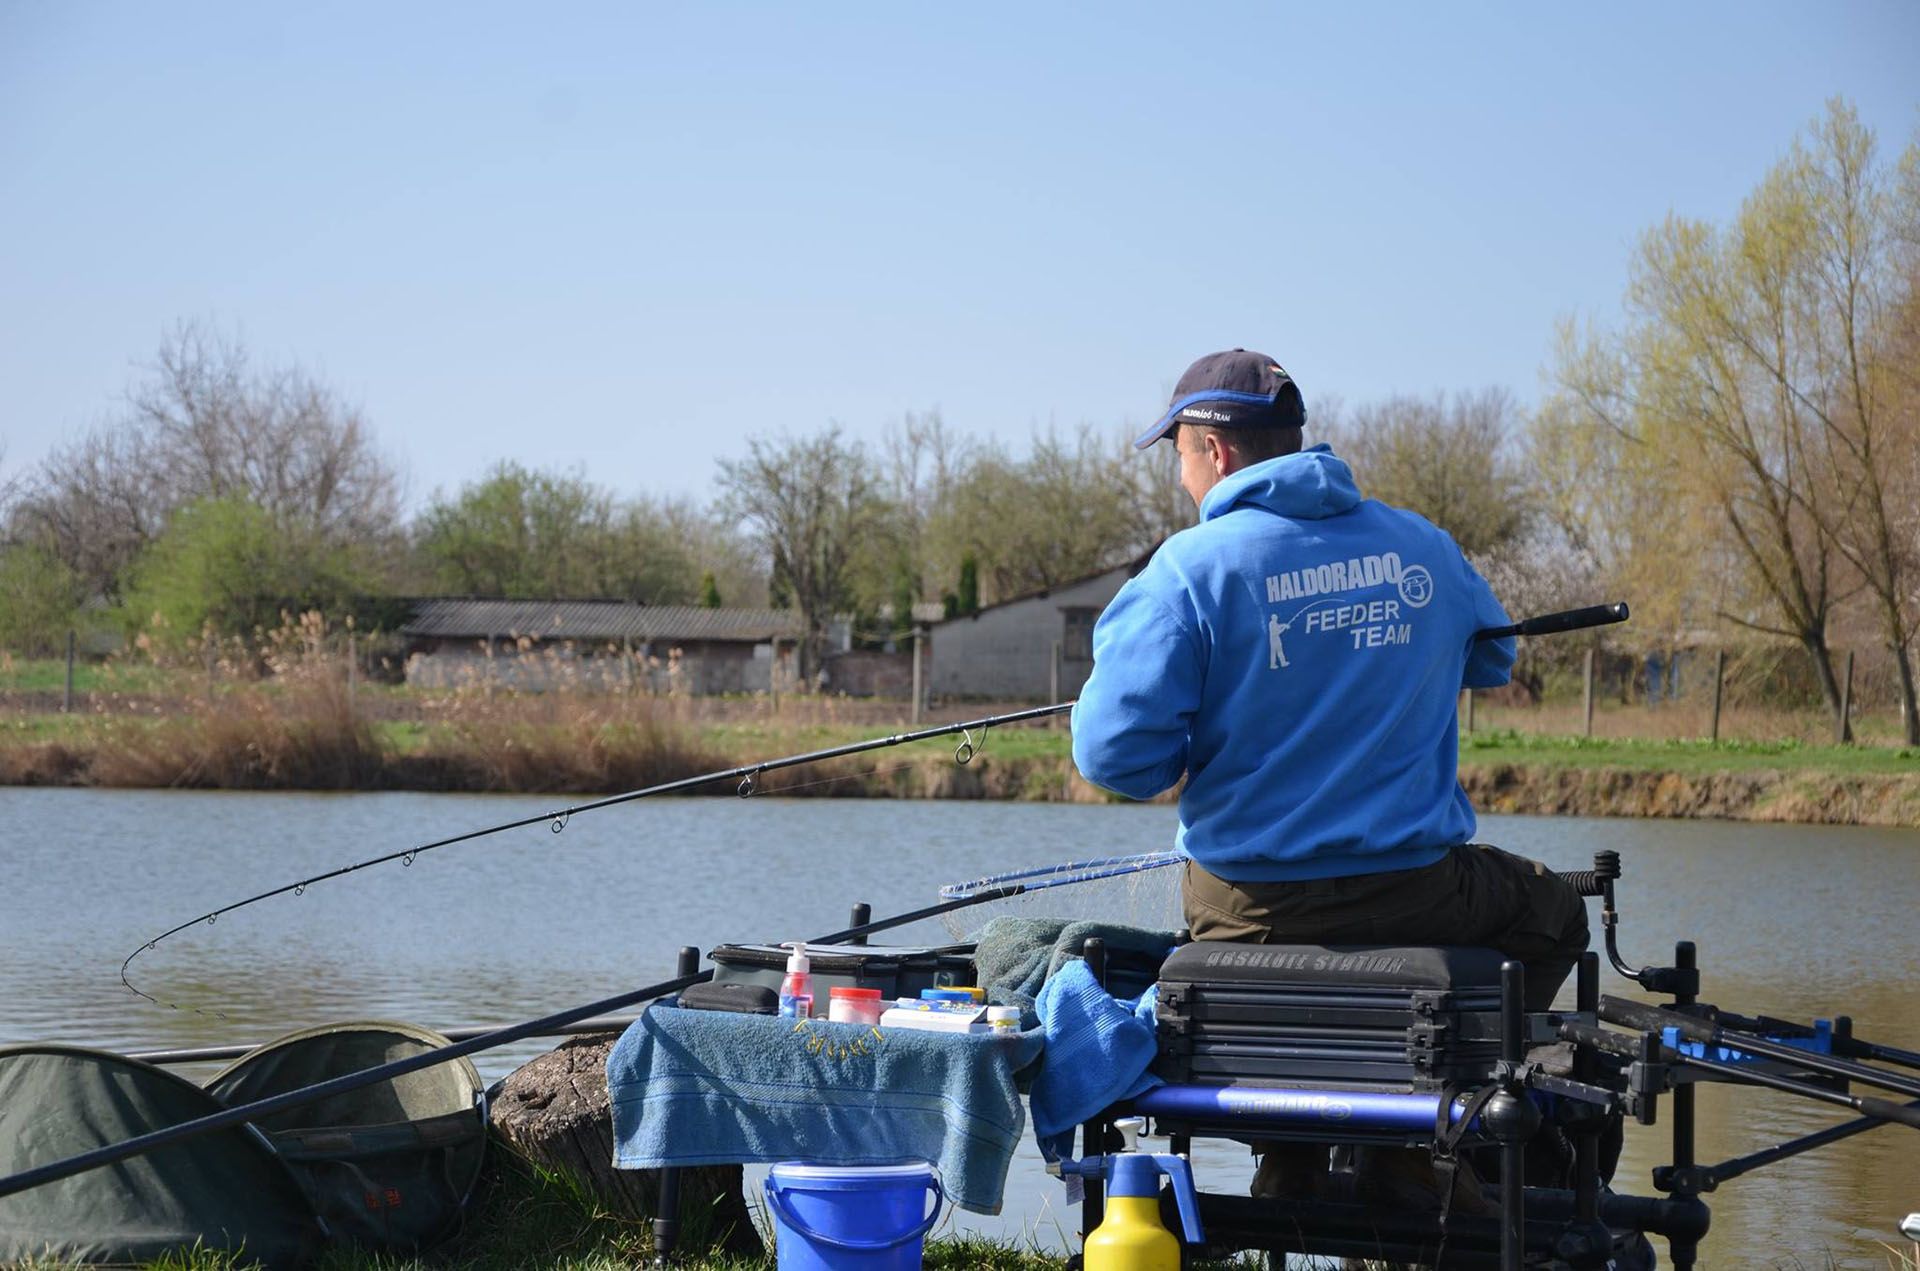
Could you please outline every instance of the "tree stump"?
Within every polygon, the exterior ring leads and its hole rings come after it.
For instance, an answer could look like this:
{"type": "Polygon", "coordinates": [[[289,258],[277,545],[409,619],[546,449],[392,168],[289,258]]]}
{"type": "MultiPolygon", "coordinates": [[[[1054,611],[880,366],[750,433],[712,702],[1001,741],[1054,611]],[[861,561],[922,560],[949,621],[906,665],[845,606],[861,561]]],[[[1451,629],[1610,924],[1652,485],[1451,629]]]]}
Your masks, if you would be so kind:
{"type": "MultiPolygon", "coordinates": [[[[605,1072],[606,1059],[619,1034],[607,1033],[576,1037],[522,1066],[506,1078],[491,1108],[493,1128],[511,1145],[538,1165],[574,1176],[611,1213],[634,1219],[650,1219],[657,1214],[660,1171],[614,1168],[610,1104],[605,1072]]],[[[758,1258],[766,1253],[742,1196],[742,1168],[735,1164],[680,1169],[680,1249],[714,1248],[736,1255],[758,1258]]]]}

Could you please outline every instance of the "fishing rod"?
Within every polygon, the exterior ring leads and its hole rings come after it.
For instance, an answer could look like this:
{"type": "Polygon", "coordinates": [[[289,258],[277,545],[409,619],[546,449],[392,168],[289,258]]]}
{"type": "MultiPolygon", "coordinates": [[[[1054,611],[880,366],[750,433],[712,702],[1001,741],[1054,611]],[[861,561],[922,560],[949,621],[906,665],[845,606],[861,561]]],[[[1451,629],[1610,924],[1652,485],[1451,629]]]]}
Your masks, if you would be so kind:
{"type": "Polygon", "coordinates": [[[1568,631],[1624,622],[1630,617],[1629,606],[1623,601],[1536,616],[1505,626],[1481,629],[1475,633],[1474,640],[1497,639],[1512,636],[1535,636],[1563,633],[1568,631]]]}
{"type": "MultiPolygon", "coordinates": [[[[956,762],[965,765],[980,748],[973,731],[1053,716],[1070,711],[1076,703],[1069,701],[765,760],[671,781],[462,833],[361,861],[287,883],[212,910],[171,927],[132,950],[121,963],[120,978],[125,989],[156,1004],[179,1010],[177,1004],[162,1002],[133,983],[129,975],[134,961],[171,937],[201,924],[213,925],[221,916],[283,894],[302,895],[309,886],[397,860],[408,867],[423,853],[544,822],[556,834],[564,831],[573,815],[611,807],[649,797],[691,790],[722,781],[735,780],[743,797],[753,794],[757,778],[764,773],[958,733],[964,738],[955,752],[956,762]]],[[[1629,615],[1627,604],[1621,602],[1535,616],[1507,626],[1477,630],[1474,640],[1550,634],[1625,621],[1629,615]]]]}
{"type": "Polygon", "coordinates": [[[134,960],[168,938],[202,924],[213,925],[219,917],[282,894],[301,895],[312,885],[397,860],[407,867],[424,852],[543,823],[557,835],[566,828],[572,816],[659,795],[677,793],[728,780],[739,781],[738,793],[743,797],[753,794],[757,778],[763,773],[957,733],[964,737],[954,756],[957,763],[968,764],[984,742],[984,734],[993,727],[1052,716],[1071,710],[1073,701],[994,715],[752,763],[661,783],[620,794],[482,828],[360,861],[263,891],[175,925],[132,950],[119,968],[122,985],[135,994],[159,1005],[179,1010],[176,1004],[164,1003],[132,983],[129,973],[134,960]]]}
{"type": "MultiPolygon", "coordinates": [[[[1152,852],[1046,865],[942,885],[938,893],[944,898],[966,897],[991,887],[1019,883],[1029,892],[1155,870],[1187,861],[1187,857],[1179,851],[1162,850],[1152,852]]],[[[1474,641],[1552,634],[1626,621],[1631,613],[1625,601],[1534,616],[1509,625],[1479,629],[1473,636],[1474,641]]]]}
{"type": "MultiPolygon", "coordinates": [[[[1659,1041],[1660,1033],[1644,1033],[1661,1063],[1697,1070],[1728,1082],[1765,1087],[1821,1103],[1848,1108],[1869,1118],[1920,1128],[1920,1101],[1906,1105],[1875,1096],[1857,1096],[1845,1091],[1754,1067],[1693,1055],[1659,1041]]],[[[1644,1063],[1643,1040],[1564,1018],[1557,1029],[1562,1038],[1638,1063],[1644,1063]]],[[[1793,1062],[1795,1067],[1816,1072],[1826,1072],[1802,1052],[1793,1062]]],[[[1603,998],[1602,1016],[1610,1022],[1617,1022],[1603,1003],[1619,1003],[1619,999],[1603,998]]]]}
{"type": "MultiPolygon", "coordinates": [[[[223,1129],[268,1117],[419,1070],[532,1037],[549,1035],[573,1024],[671,994],[712,978],[711,969],[664,981],[530,1021],[491,1030],[473,1038],[204,1116],[0,1178],[0,1198],[223,1129]]],[[[871,921],[807,940],[807,944],[836,944],[977,904],[1017,895],[1023,890],[1016,885],[871,921]]]]}
{"type": "MultiPolygon", "coordinates": [[[[1671,1029],[1678,1037],[1712,1048],[1722,1048],[1756,1055],[1841,1080],[1865,1084],[1911,1097],[1920,1097],[1920,1079],[1887,1072],[1848,1059],[1814,1053],[1802,1048],[1747,1032],[1726,1028],[1716,1021],[1610,996],[1601,996],[1598,1012],[1603,1021],[1649,1033],[1662,1033],[1671,1029]]],[[[1920,1118],[1907,1123],[1920,1125],[1920,1118]]]]}
{"type": "MultiPolygon", "coordinates": [[[[124,1058],[158,1066],[167,1066],[224,1062],[239,1058],[259,1048],[261,1042],[177,1049],[134,1050],[125,1053],[124,1058]]],[[[636,1021],[637,1016],[627,1015],[583,1021],[555,1029],[540,1036],[571,1036],[622,1031],[636,1021]]],[[[482,1037],[496,1026],[467,1026],[460,1028],[438,1030],[440,1035],[452,1043],[482,1037]]]]}
{"type": "MultiPolygon", "coordinates": [[[[547,1035],[571,1025],[669,994],[711,978],[711,971],[685,975],[545,1017],[486,1032],[477,1037],[212,1114],[1,1178],[0,1198],[224,1128],[273,1115],[382,1081],[531,1037],[547,1035]]],[[[127,971],[135,957],[172,935],[245,906],[287,892],[299,894],[314,883],[398,859],[409,865],[422,852],[536,824],[549,823],[556,834],[565,828],[572,815],[727,780],[739,780],[741,795],[752,794],[754,780],[762,773],[956,733],[964,735],[955,760],[964,765],[979,751],[972,730],[1062,714],[1072,709],[1074,702],[1064,702],[748,764],[669,782],[456,835],[347,866],[263,892],[173,927],[136,949],[122,964],[122,982],[133,992],[158,1002],[129,982],[127,971]]],[[[806,943],[827,944],[888,929],[966,907],[1022,894],[1027,889],[1017,882],[817,937],[806,943]]],[[[1626,619],[1625,604],[1548,615],[1475,633],[1475,639],[1557,632],[1626,619]]]]}

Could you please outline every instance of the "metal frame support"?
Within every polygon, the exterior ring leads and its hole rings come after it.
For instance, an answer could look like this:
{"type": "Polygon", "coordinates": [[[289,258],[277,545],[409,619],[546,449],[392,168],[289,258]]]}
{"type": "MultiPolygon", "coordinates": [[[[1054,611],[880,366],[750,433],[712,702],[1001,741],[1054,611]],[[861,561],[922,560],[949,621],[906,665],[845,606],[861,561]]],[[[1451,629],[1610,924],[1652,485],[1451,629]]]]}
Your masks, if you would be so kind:
{"type": "MultiPolygon", "coordinates": [[[[1599,1139],[1601,1127],[1599,1118],[1586,1117],[1573,1131],[1576,1158],[1575,1199],[1575,1220],[1582,1224],[1597,1224],[1600,1185],[1599,1170],[1599,1139]]],[[[1576,972],[1576,1010],[1592,1019],[1598,1010],[1599,988],[1598,954],[1591,950],[1581,955],[1576,972]]],[[[1574,1047],[1573,1074],[1575,1081],[1592,1084],[1596,1076],[1596,1056],[1588,1047],[1574,1047]]]]}
{"type": "MultiPolygon", "coordinates": [[[[1696,1162],[1695,1108],[1696,1091],[1691,1083],[1682,1083],[1673,1090],[1672,1141],[1672,1162],[1676,1181],[1689,1182],[1696,1162]]],[[[1698,989],[1697,948],[1692,941],[1680,941],[1675,945],[1674,980],[1675,1009],[1684,1010],[1697,1004],[1698,989]]],[[[1675,1271],[1687,1271],[1694,1266],[1697,1256],[1697,1244],[1692,1241],[1670,1241],[1669,1256],[1675,1271]]],[[[1674,1196],[1684,1200],[1693,1199],[1697,1193],[1689,1186],[1675,1188],[1674,1196]]]]}
{"type": "MultiPolygon", "coordinates": [[[[1511,1134],[1501,1139],[1501,1271],[1522,1271],[1525,1239],[1525,1135],[1511,1134]]],[[[1521,962],[1509,960],[1501,965],[1501,1048],[1504,1096],[1524,1101],[1525,1093],[1518,1078],[1525,1056],[1524,1001],[1525,975],[1521,962]]]]}
{"type": "MultiPolygon", "coordinates": [[[[1088,1236],[1099,1227],[1104,1217],[1104,1182],[1099,1176],[1092,1176],[1085,1179],[1082,1206],[1082,1223],[1081,1238],[1083,1247],[1088,1236]]],[[[1100,1155],[1105,1151],[1106,1121],[1102,1115],[1097,1115],[1083,1123],[1081,1133],[1081,1156],[1087,1160],[1100,1155]]],[[[1104,941],[1096,936],[1085,940],[1082,946],[1082,955],[1096,983],[1105,986],[1107,965],[1104,941]]]]}
{"type": "MultiPolygon", "coordinates": [[[[680,1171],[674,1167],[659,1171],[656,1214],[652,1221],[654,1257],[653,1266],[661,1268],[671,1265],[679,1234],[680,1171]]],[[[678,951],[677,975],[688,976],[698,973],[701,950],[694,946],[684,946],[678,951]]]]}

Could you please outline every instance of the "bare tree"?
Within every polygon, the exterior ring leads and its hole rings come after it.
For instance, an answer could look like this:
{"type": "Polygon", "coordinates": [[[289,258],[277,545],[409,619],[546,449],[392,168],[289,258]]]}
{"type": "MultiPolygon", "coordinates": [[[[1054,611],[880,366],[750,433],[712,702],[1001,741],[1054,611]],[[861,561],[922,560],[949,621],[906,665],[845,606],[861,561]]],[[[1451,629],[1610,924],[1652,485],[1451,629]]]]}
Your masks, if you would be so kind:
{"type": "Polygon", "coordinates": [[[131,428],[149,440],[163,480],[176,497],[241,496],[263,508],[282,525],[309,530],[332,540],[390,533],[398,520],[398,479],[376,450],[361,413],[299,367],[256,368],[240,344],[197,323],[182,323],[162,343],[149,379],[133,391],[131,428]]]}
{"type": "Polygon", "coordinates": [[[1085,576],[1151,549],[1168,531],[1172,516],[1190,523],[1190,513],[1179,513],[1156,476],[1171,478],[1165,459],[1155,452],[1143,460],[1118,434],[1107,435],[1084,425],[1067,436],[1052,431],[1034,436],[1027,456],[1017,459],[997,445],[978,448],[932,516],[929,532],[949,560],[974,555],[985,583],[983,599],[990,603],[1085,576]]]}
{"type": "Polygon", "coordinates": [[[128,563],[160,534],[174,510],[203,498],[239,497],[267,511],[280,532],[359,550],[396,538],[399,518],[399,479],[381,455],[359,411],[299,368],[256,368],[240,344],[196,323],[182,323],[165,337],[145,378],[129,392],[127,415],[50,454],[28,482],[9,519],[15,535],[42,544],[69,564],[95,593],[115,594],[128,563]]]}
{"type": "Polygon", "coordinates": [[[174,504],[160,478],[147,438],[131,428],[103,428],[54,453],[25,481],[8,517],[12,537],[39,545],[66,563],[92,594],[115,596],[126,567],[161,531],[174,504]]]}
{"type": "Polygon", "coordinates": [[[1357,407],[1334,427],[1341,455],[1351,461],[1359,484],[1369,496],[1417,512],[1448,531],[1469,555],[1493,553],[1518,538],[1527,528],[1530,504],[1527,482],[1513,445],[1520,418],[1509,391],[1496,387],[1475,391],[1420,397],[1401,395],[1357,407]]]}
{"type": "Polygon", "coordinates": [[[765,554],[773,588],[790,596],[808,632],[801,650],[801,675],[808,678],[819,668],[828,620],[851,604],[857,557],[882,519],[884,510],[872,459],[860,443],[844,441],[837,424],[809,438],[750,438],[745,459],[720,461],[720,510],[727,518],[750,527],[765,554]]]}

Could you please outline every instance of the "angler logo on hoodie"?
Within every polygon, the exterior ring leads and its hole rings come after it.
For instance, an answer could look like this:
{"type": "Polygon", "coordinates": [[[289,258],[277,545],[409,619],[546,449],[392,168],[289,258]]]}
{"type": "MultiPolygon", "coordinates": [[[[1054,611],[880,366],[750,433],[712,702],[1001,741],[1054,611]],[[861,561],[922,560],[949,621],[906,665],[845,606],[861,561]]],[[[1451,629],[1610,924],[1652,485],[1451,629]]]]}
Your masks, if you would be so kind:
{"type": "Polygon", "coordinates": [[[1435,596],[1431,571],[1419,564],[1404,564],[1397,553],[1388,552],[1336,561],[1265,577],[1269,605],[1317,595],[1328,597],[1299,606],[1284,622],[1278,613],[1268,614],[1266,626],[1270,670],[1290,667],[1283,638],[1298,626],[1302,635],[1346,632],[1354,649],[1403,646],[1411,642],[1413,628],[1407,611],[1424,608],[1435,596]],[[1334,598],[1336,594],[1389,585],[1395,586],[1399,598],[1346,603],[1334,598]]]}

